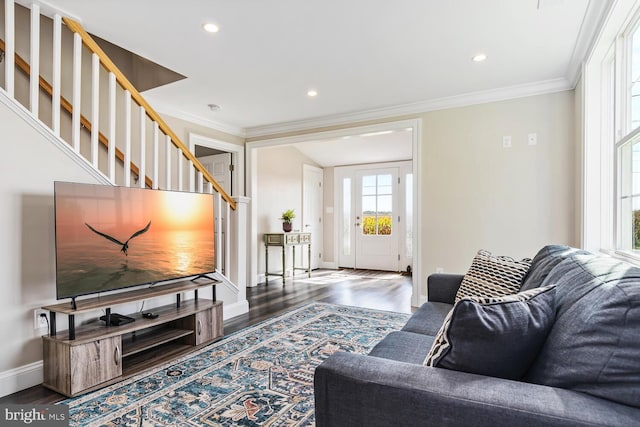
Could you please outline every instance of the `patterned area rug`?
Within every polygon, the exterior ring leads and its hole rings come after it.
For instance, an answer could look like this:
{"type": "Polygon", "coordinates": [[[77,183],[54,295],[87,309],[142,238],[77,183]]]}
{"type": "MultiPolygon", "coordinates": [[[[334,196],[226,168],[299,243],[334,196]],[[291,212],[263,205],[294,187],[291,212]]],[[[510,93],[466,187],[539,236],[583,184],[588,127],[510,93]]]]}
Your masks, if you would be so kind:
{"type": "Polygon", "coordinates": [[[92,393],[60,402],[69,405],[71,426],[314,426],[313,377],[315,367],[335,351],[366,353],[389,332],[400,329],[410,315],[359,308],[317,303],[312,303],[237,332],[192,354],[127,380],[92,393]]]}

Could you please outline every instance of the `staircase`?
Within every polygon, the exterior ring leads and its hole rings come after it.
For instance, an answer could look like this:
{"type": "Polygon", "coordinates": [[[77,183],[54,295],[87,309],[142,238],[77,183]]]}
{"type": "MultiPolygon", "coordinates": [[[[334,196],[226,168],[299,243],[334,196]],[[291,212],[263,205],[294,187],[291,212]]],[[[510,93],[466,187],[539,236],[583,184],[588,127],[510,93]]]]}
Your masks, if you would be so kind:
{"type": "Polygon", "coordinates": [[[232,303],[242,304],[237,314],[246,311],[245,285],[246,267],[240,260],[246,259],[246,200],[240,197],[241,205],[225,192],[201,163],[76,20],[66,17],[35,2],[0,0],[4,10],[4,22],[0,22],[0,34],[4,34],[4,40],[0,40],[0,96],[8,98],[25,112],[21,116],[45,128],[54,139],[70,148],[67,152],[96,173],[101,182],[117,185],[170,190],[210,193],[215,196],[216,218],[216,274],[222,282],[232,303]]]}

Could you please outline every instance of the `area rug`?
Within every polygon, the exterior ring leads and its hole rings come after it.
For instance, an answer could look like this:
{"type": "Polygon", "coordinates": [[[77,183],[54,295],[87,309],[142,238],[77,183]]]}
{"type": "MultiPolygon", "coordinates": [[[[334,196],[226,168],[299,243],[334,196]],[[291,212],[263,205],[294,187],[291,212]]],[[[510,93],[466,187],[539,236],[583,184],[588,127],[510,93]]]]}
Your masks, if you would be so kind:
{"type": "Polygon", "coordinates": [[[69,406],[71,426],[314,426],[313,376],[316,366],[336,351],[366,353],[389,332],[400,329],[410,315],[360,308],[319,303],[312,303],[232,334],[187,356],[121,382],[88,394],[61,402],[69,406]]]}

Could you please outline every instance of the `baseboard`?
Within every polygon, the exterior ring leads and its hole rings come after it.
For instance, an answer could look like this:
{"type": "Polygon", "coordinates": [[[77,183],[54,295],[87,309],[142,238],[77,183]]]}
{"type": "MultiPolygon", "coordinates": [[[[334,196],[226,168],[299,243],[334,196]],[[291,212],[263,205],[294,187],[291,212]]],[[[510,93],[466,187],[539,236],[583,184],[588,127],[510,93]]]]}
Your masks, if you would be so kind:
{"type": "Polygon", "coordinates": [[[320,268],[325,269],[337,270],[339,268],[337,262],[321,262],[320,264],[320,268]]]}
{"type": "Polygon", "coordinates": [[[239,301],[235,303],[229,304],[224,304],[223,309],[223,320],[227,320],[240,315],[247,313],[249,309],[248,301],[246,300],[239,301]]]}
{"type": "Polygon", "coordinates": [[[42,383],[43,379],[43,361],[38,361],[33,363],[9,370],[0,373],[0,397],[8,395],[42,383]]]}

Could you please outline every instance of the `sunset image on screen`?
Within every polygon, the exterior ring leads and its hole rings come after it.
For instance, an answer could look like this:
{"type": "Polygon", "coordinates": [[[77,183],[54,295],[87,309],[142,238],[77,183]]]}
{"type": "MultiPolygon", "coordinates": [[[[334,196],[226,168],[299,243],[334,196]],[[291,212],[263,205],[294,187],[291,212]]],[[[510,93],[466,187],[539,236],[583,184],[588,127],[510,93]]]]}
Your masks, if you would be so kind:
{"type": "Polygon", "coordinates": [[[55,196],[57,286],[59,298],[99,291],[160,281],[209,272],[215,270],[213,216],[213,197],[209,194],[189,193],[121,187],[65,183],[55,183],[55,196]]]}

